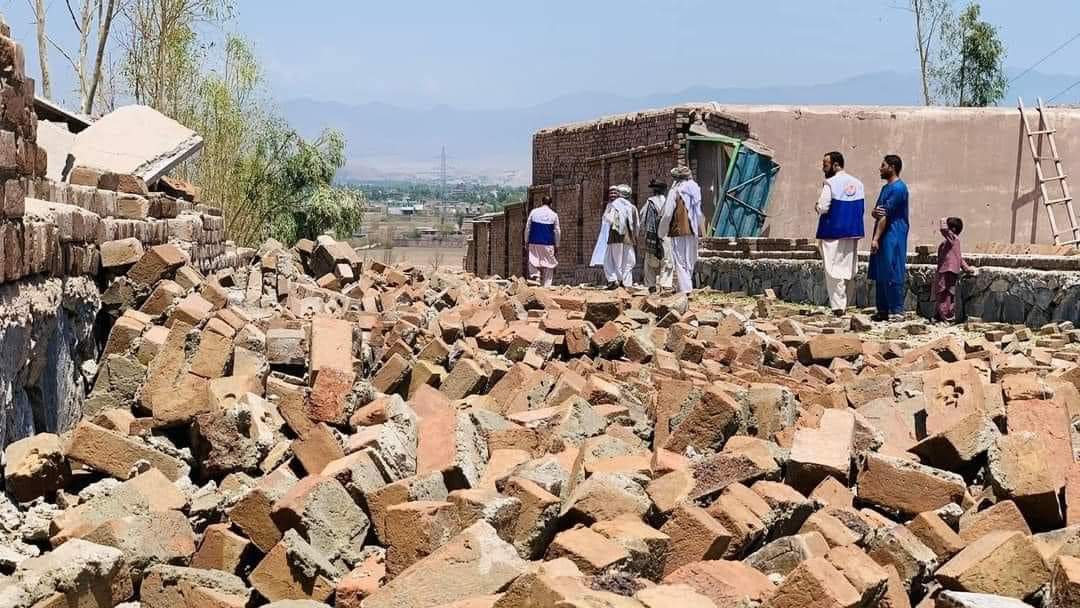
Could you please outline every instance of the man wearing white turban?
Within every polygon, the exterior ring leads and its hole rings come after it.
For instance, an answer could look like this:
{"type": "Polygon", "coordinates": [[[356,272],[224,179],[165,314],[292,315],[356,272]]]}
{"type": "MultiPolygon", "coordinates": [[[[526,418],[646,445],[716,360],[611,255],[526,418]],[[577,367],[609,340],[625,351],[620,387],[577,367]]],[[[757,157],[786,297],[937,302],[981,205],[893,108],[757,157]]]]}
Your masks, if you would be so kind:
{"type": "Polygon", "coordinates": [[[608,194],[609,201],[603,214],[601,228],[591,262],[592,266],[602,265],[604,270],[609,289],[616,289],[620,284],[628,288],[633,287],[633,269],[636,263],[636,258],[634,246],[635,236],[638,229],[638,214],[636,209],[628,199],[633,194],[628,184],[610,187],[608,194]]]}
{"type": "Polygon", "coordinates": [[[693,289],[693,275],[698,255],[698,240],[704,227],[705,219],[702,210],[702,199],[701,190],[688,167],[681,165],[671,170],[673,182],[661,213],[659,229],[661,234],[670,237],[672,257],[676,279],[676,289],[678,293],[690,293],[693,289]]]}

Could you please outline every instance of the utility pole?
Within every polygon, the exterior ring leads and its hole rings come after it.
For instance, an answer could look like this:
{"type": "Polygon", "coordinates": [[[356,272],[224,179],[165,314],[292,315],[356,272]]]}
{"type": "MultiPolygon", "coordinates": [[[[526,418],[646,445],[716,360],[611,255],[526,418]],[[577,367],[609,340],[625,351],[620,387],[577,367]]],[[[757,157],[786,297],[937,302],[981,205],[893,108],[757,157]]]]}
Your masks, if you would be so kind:
{"type": "Polygon", "coordinates": [[[439,214],[440,218],[440,226],[444,221],[444,217],[445,207],[447,203],[447,175],[446,152],[446,148],[443,144],[441,152],[440,188],[440,210],[439,214]]]}
{"type": "Polygon", "coordinates": [[[446,148],[444,144],[441,153],[441,167],[440,174],[441,188],[440,197],[442,198],[442,202],[446,202],[447,190],[447,173],[446,152],[446,148]]]}

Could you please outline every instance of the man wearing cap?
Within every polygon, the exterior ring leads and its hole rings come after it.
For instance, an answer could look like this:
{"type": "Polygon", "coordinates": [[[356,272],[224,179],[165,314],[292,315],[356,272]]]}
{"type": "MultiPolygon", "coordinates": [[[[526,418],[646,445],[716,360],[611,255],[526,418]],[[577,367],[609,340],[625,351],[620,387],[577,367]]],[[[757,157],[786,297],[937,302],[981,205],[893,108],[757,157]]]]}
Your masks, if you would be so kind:
{"type": "Polygon", "coordinates": [[[602,265],[609,289],[616,289],[620,284],[628,288],[633,286],[632,274],[636,259],[634,248],[634,237],[638,227],[638,212],[629,201],[632,191],[628,184],[610,187],[608,194],[609,201],[603,214],[601,228],[591,262],[592,266],[602,265]]]}
{"type": "Polygon", "coordinates": [[[658,289],[671,290],[673,281],[671,255],[671,241],[666,235],[662,235],[659,230],[660,216],[666,199],[667,183],[653,179],[649,185],[653,195],[643,205],[639,211],[642,226],[643,248],[645,256],[643,268],[643,283],[653,293],[658,289]]]}
{"type": "Polygon", "coordinates": [[[525,236],[528,247],[528,269],[530,279],[541,280],[544,287],[551,287],[553,280],[554,270],[557,266],[556,252],[561,236],[558,214],[551,208],[551,200],[550,196],[544,196],[540,206],[533,210],[529,215],[526,223],[525,236]]]}
{"type": "Polygon", "coordinates": [[[857,268],[857,243],[864,235],[863,217],[865,204],[863,183],[844,171],[845,160],[841,153],[833,151],[825,155],[823,161],[824,183],[816,205],[819,221],[816,235],[819,241],[830,307],[836,316],[842,316],[848,307],[848,292],[853,284],[857,268]]]}
{"type": "Polygon", "coordinates": [[[686,165],[681,165],[671,170],[673,183],[667,195],[661,214],[659,233],[670,238],[671,246],[671,257],[675,273],[677,292],[685,294],[693,291],[693,276],[698,254],[698,240],[704,226],[705,219],[702,210],[702,200],[701,189],[694,179],[691,170],[686,165]]]}

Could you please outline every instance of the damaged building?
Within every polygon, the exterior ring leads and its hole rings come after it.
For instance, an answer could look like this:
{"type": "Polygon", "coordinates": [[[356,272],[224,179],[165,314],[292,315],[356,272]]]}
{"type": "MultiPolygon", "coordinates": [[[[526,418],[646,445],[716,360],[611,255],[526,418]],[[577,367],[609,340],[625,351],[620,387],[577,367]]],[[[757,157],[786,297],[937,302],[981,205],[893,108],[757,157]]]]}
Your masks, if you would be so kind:
{"type": "Polygon", "coordinates": [[[0,112],[0,176],[4,190],[0,227],[0,431],[0,446],[37,432],[69,430],[80,418],[83,397],[93,376],[99,345],[117,317],[132,304],[139,287],[113,279],[117,270],[167,244],[202,272],[241,264],[252,253],[226,241],[221,210],[201,200],[197,189],[168,175],[171,169],[201,149],[201,136],[145,106],[127,106],[94,121],[66,111],[34,94],[34,81],[25,74],[21,49],[5,24],[0,30],[2,98],[0,112]]]}
{"type": "MultiPolygon", "coordinates": [[[[267,239],[257,250],[214,248],[222,237],[214,208],[168,174],[170,165],[196,150],[198,136],[140,107],[82,125],[77,116],[56,121],[55,140],[35,137],[33,84],[23,76],[20,49],[0,30],[0,608],[1076,608],[1080,604],[1080,332],[1071,321],[1038,328],[970,321],[963,329],[931,327],[916,318],[879,325],[857,312],[839,317],[772,297],[716,298],[574,287],[538,288],[518,279],[365,260],[350,244],[323,235],[288,245],[267,239]],[[63,168],[50,180],[53,144],[63,168]],[[155,130],[131,141],[133,123],[155,130]]],[[[763,230],[767,189],[778,175],[769,148],[750,137],[745,124],[707,107],[645,114],[651,144],[622,129],[619,120],[545,135],[545,181],[533,191],[577,212],[578,260],[590,229],[591,197],[608,178],[634,183],[687,161],[707,178],[728,166],[723,193],[713,192],[712,225],[718,234],[763,230]]],[[[780,238],[716,238],[709,242],[710,260],[781,272],[769,259],[814,264],[807,241],[780,238]]],[[[497,228],[472,253],[513,273],[497,228]]]]}
{"type": "MultiPolygon", "coordinates": [[[[848,172],[864,180],[871,203],[878,188],[878,168],[885,154],[899,154],[904,160],[903,176],[911,191],[908,307],[928,316],[941,216],[952,215],[964,218],[966,248],[982,276],[963,279],[963,313],[991,321],[1022,322],[1037,326],[1048,321],[1080,319],[1080,265],[1074,245],[1055,245],[1073,237],[1072,224],[1056,196],[1043,197],[1020,111],[1006,108],[729,106],[710,102],[645,111],[540,130],[533,138],[533,177],[527,201],[474,221],[464,266],[483,276],[525,276],[524,227],[528,212],[549,195],[559,215],[563,234],[555,280],[572,285],[600,281],[601,269],[588,267],[609,185],[631,184],[635,207],[644,203],[651,178],[669,181],[668,171],[681,162],[690,165],[702,189],[708,228],[697,270],[698,286],[760,295],[767,288],[787,300],[824,304],[827,299],[814,237],[817,216],[813,207],[821,182],[821,156],[835,149],[845,154],[848,172]],[[1057,235],[1050,222],[1050,212],[1056,213],[1057,235]]],[[[1055,132],[1057,151],[1066,169],[1074,158],[1080,164],[1080,108],[1050,108],[1030,129],[1055,132]]],[[[873,306],[873,289],[866,277],[867,251],[862,252],[856,305],[873,306]]],[[[1051,155],[1046,132],[1034,138],[1036,153],[1045,160],[1051,155]]],[[[873,219],[866,213],[866,233],[871,235],[873,219]]]]}
{"type": "MultiPolygon", "coordinates": [[[[556,280],[572,284],[594,280],[599,273],[587,266],[601,223],[600,216],[606,204],[606,191],[610,185],[626,183],[632,186],[634,206],[640,206],[648,196],[648,185],[651,179],[670,181],[669,170],[678,164],[687,164],[695,170],[703,191],[703,209],[708,217],[713,217],[719,206],[721,189],[733,161],[744,148],[743,156],[769,158],[772,152],[751,140],[747,122],[709,106],[689,105],[613,117],[541,130],[533,138],[533,176],[526,203],[507,206],[503,213],[485,216],[473,223],[474,237],[467,253],[466,268],[482,275],[519,276],[524,275],[524,225],[529,212],[545,196],[550,196],[560,217],[562,236],[556,280]]],[[[729,223],[755,233],[760,227],[743,221],[741,215],[729,223]]],[[[772,173],[772,164],[767,162],[766,171],[772,173]]],[[[757,217],[750,209],[744,213],[757,217]]]]}

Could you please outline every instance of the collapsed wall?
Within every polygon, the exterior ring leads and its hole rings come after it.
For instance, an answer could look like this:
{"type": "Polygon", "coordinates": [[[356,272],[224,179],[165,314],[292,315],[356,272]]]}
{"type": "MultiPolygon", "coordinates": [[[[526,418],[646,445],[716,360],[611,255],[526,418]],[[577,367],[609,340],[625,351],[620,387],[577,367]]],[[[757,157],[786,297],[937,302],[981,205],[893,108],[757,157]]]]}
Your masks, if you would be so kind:
{"type": "MultiPolygon", "coordinates": [[[[4,465],[0,509],[0,606],[15,608],[203,607],[428,608],[616,607],[633,608],[988,606],[1074,608],[1080,600],[1080,333],[1071,322],[1031,330],[1000,324],[969,324],[964,335],[915,322],[892,326],[903,339],[860,334],[873,323],[859,315],[794,314],[767,298],[721,308],[708,298],[529,286],[524,282],[383,265],[326,236],[288,248],[270,240],[258,249],[219,252],[215,210],[142,191],[138,181],[102,172],[83,188],[35,181],[22,172],[14,182],[51,201],[29,198],[4,224],[4,278],[0,282],[0,402],[4,465]],[[205,276],[198,271],[239,260],[244,264],[205,276]],[[98,364],[95,335],[107,334],[98,364]]],[[[524,215],[511,213],[476,226],[490,236],[471,252],[488,273],[516,247],[507,232],[524,215]]],[[[741,260],[772,251],[724,250],[717,243],[714,258],[741,260]]],[[[813,261],[807,243],[788,243],[787,256],[813,261]]]]}
{"type": "Polygon", "coordinates": [[[35,433],[68,431],[78,420],[103,337],[129,301],[116,277],[154,246],[173,242],[195,268],[206,271],[237,265],[250,257],[250,251],[239,249],[225,240],[223,219],[219,209],[201,203],[194,189],[180,181],[167,179],[151,184],[134,176],[104,171],[83,171],[84,186],[46,178],[50,163],[64,166],[66,158],[50,159],[36,141],[38,122],[34,107],[34,81],[25,75],[22,47],[10,38],[10,29],[0,20],[0,295],[0,446],[35,433]]]}
{"type": "MultiPolygon", "coordinates": [[[[821,183],[820,157],[833,148],[846,154],[848,171],[864,179],[871,203],[877,190],[876,175],[883,155],[896,152],[904,158],[903,176],[912,192],[910,243],[938,242],[941,215],[958,215],[965,219],[964,240],[984,255],[975,260],[983,276],[961,282],[962,310],[969,316],[1038,326],[1048,321],[1080,318],[1074,287],[1080,279],[1080,270],[1070,257],[1076,249],[1053,245],[1020,115],[1013,109],[742,106],[711,104],[670,108],[541,130],[533,142],[533,183],[526,202],[507,206],[504,211],[475,218],[464,267],[481,276],[525,276],[523,231],[528,212],[546,195],[553,198],[563,232],[555,281],[572,284],[600,281],[600,270],[587,267],[609,184],[628,183],[634,187],[634,203],[639,206],[652,178],[665,176],[671,166],[696,160],[688,157],[689,125],[700,120],[713,132],[739,137],[753,137],[769,143],[781,168],[767,210],[764,239],[704,243],[697,284],[722,290],[759,293],[768,288],[790,301],[822,304],[826,301],[817,250],[811,242],[817,217],[812,205],[821,183]]],[[[929,317],[936,246],[912,246],[907,307],[929,317]]],[[[1067,168],[1073,150],[1080,154],[1080,109],[1057,108],[1046,111],[1067,168]]],[[[873,287],[866,277],[865,253],[854,294],[857,306],[873,306],[873,287]]],[[[872,217],[865,215],[867,235],[872,229],[872,217]]],[[[1060,211],[1059,226],[1066,226],[1064,213],[1060,211]]]]}

